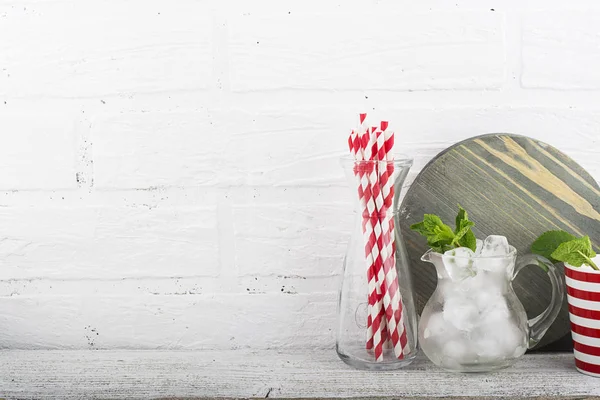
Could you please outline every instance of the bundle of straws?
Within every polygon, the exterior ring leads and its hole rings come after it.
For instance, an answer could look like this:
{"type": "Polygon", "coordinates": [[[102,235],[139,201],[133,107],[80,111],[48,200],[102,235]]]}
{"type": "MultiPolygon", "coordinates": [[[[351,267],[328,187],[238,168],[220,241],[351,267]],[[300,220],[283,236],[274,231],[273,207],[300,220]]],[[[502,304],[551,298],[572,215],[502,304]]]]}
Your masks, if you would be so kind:
{"type": "Polygon", "coordinates": [[[377,362],[383,361],[383,349],[393,347],[395,357],[402,359],[407,351],[407,336],[403,319],[403,308],[396,267],[395,231],[392,206],[394,195],[394,168],[392,151],[394,143],[394,133],[388,130],[388,121],[382,121],[379,127],[369,127],[365,124],[366,114],[360,114],[360,127],[352,131],[348,141],[350,151],[355,159],[354,171],[358,184],[358,193],[362,214],[362,228],[365,244],[365,258],[367,270],[368,290],[368,307],[366,348],[373,351],[377,362]]]}

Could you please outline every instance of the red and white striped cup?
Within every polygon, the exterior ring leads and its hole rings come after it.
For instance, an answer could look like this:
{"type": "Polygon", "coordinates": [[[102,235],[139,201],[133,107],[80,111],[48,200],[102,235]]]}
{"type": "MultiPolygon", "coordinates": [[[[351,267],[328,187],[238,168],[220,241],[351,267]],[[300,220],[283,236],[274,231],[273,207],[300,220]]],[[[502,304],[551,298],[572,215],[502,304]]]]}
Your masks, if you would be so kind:
{"type": "Polygon", "coordinates": [[[573,267],[565,263],[565,269],[567,293],[576,367],[579,372],[600,378],[600,271],[594,272],[585,269],[573,267]]]}

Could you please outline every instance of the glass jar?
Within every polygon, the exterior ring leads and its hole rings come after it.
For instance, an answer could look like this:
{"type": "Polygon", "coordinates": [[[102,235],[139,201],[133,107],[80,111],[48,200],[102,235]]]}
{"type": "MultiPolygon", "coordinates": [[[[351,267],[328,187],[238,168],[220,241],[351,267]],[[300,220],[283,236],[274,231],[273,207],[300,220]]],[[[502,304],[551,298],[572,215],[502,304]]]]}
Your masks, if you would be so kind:
{"type": "Polygon", "coordinates": [[[375,370],[393,370],[410,364],[417,354],[417,320],[407,256],[397,218],[399,214],[399,195],[413,160],[405,157],[397,158],[393,161],[357,161],[347,156],[342,162],[355,205],[353,216],[355,223],[344,261],[343,278],[339,294],[336,351],[342,360],[355,368],[375,370]]]}

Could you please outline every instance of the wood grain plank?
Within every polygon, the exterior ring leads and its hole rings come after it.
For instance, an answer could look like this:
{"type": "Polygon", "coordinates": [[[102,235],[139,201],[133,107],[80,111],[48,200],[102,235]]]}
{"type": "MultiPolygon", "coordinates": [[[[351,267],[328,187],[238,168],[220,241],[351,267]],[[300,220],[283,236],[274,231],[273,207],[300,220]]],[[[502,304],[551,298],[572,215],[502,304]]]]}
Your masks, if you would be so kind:
{"type": "Polygon", "coordinates": [[[373,373],[351,369],[339,360],[334,349],[290,352],[241,350],[231,351],[18,351],[10,350],[0,351],[0,396],[7,398],[59,398],[64,399],[95,398],[116,399],[181,398],[259,398],[304,398],[441,397],[464,396],[514,398],[529,397],[600,396],[599,380],[579,373],[574,369],[573,354],[526,355],[511,368],[488,374],[460,374],[446,372],[436,367],[420,355],[408,368],[394,372],[373,373]]]}
{"type": "MultiPolygon", "coordinates": [[[[417,309],[419,314],[436,287],[437,279],[433,266],[420,260],[421,255],[427,250],[425,239],[409,229],[410,225],[421,220],[424,213],[436,213],[446,221],[454,221],[458,203],[467,209],[476,225],[474,229],[476,236],[482,239],[491,234],[505,235],[521,254],[527,253],[532,242],[545,230],[562,229],[578,235],[588,234],[596,247],[600,249],[600,189],[594,179],[579,165],[557,149],[547,144],[528,137],[508,134],[490,134],[472,138],[456,144],[441,152],[421,171],[408,191],[401,206],[398,224],[404,237],[411,266],[417,309]]],[[[544,311],[550,300],[550,283],[542,269],[530,268],[523,270],[513,285],[530,318],[544,311]]],[[[560,314],[538,347],[554,342],[570,332],[566,299],[560,314]]]]}

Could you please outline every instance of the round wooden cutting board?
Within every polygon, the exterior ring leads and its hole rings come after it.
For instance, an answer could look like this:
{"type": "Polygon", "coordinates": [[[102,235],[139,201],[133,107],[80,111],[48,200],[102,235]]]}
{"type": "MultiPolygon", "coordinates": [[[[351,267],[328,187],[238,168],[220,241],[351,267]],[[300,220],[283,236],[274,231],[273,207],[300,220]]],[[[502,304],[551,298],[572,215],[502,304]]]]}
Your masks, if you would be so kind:
{"type": "MultiPolygon", "coordinates": [[[[428,249],[425,238],[410,230],[411,224],[421,221],[425,213],[437,214],[445,222],[453,227],[459,204],[468,211],[470,219],[475,222],[474,232],[480,240],[491,234],[504,235],[520,254],[528,254],[531,243],[546,230],[562,229],[578,236],[589,234],[596,250],[600,247],[600,188],[590,174],[562,152],[545,143],[527,137],[507,134],[490,134],[472,138],[456,144],[437,155],[420,173],[408,191],[402,203],[399,219],[410,261],[417,309],[419,314],[435,289],[437,281],[434,265],[420,261],[420,257],[428,249]]],[[[521,272],[515,281],[514,287],[530,318],[541,313],[549,305],[551,288],[547,275],[540,268],[528,267],[521,272]]],[[[570,333],[567,303],[565,298],[562,311],[537,348],[561,340],[570,333]]]]}

